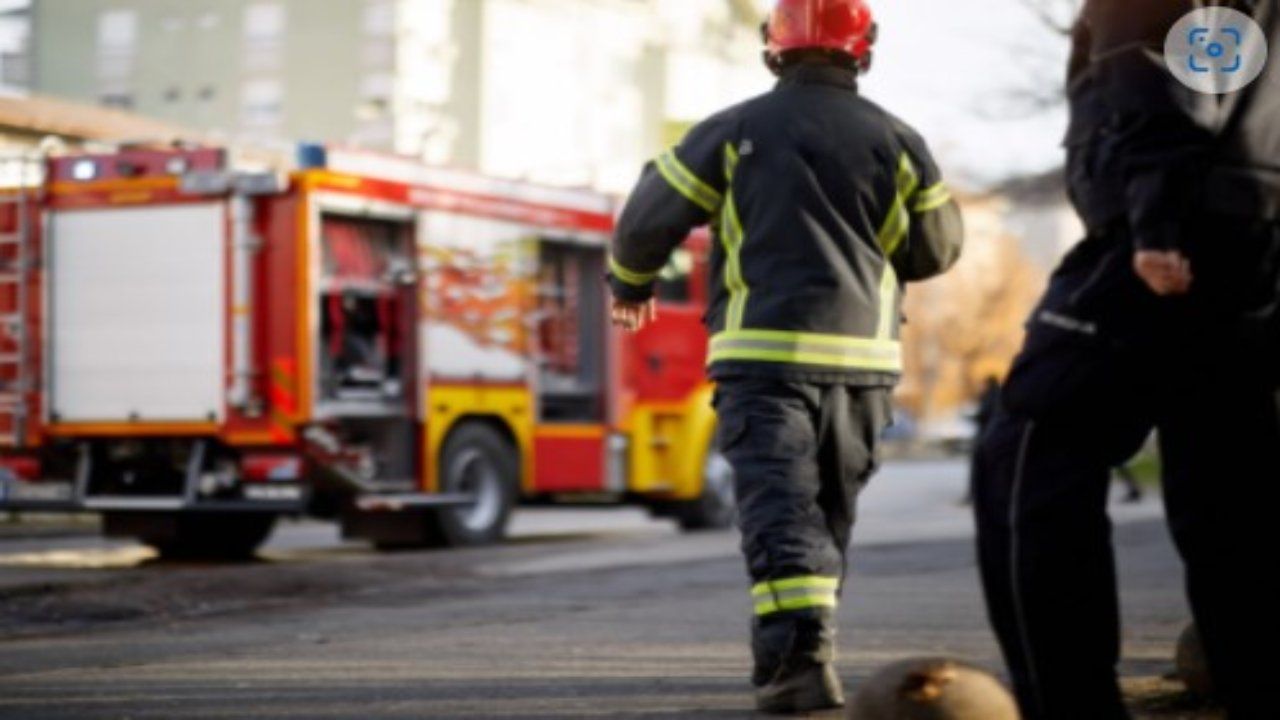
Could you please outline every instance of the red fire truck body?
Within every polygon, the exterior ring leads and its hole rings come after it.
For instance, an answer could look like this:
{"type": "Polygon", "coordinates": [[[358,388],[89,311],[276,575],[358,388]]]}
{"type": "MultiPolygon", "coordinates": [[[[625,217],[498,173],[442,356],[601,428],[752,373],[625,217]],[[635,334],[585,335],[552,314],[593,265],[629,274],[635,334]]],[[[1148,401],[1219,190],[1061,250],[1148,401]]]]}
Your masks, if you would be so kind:
{"type": "Polygon", "coordinates": [[[107,533],[141,538],[166,553],[245,554],[264,540],[277,516],[306,514],[340,519],[346,533],[387,545],[481,543],[500,538],[514,501],[640,502],[693,528],[728,523],[732,479],[714,445],[700,313],[706,296],[707,236],[692,238],[662,276],[660,321],[634,337],[609,328],[603,276],[614,207],[609,197],[442,170],[402,158],[307,146],[289,172],[236,170],[223,149],[130,149],[102,155],[64,155],[41,160],[36,182],[3,192],[0,207],[0,510],[101,512],[107,533]]]}

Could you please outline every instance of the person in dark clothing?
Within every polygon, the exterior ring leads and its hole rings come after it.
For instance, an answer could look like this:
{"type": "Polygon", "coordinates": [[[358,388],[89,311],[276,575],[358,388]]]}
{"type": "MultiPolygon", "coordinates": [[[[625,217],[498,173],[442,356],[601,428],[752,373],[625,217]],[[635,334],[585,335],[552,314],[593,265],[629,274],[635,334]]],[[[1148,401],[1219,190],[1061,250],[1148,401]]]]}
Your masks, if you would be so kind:
{"type": "Polygon", "coordinates": [[[891,419],[890,392],[902,371],[899,327],[902,284],[942,273],[958,260],[962,239],[961,217],[924,142],[907,125],[857,94],[857,76],[868,67],[875,28],[864,0],[781,0],[766,26],[768,65],[781,79],[774,91],[719,113],[692,129],[685,140],[646,168],[621,217],[609,263],[615,322],[634,331],[653,318],[653,282],[673,250],[697,226],[711,222],[717,235],[712,258],[709,370],[717,384],[718,444],[734,469],[743,550],[752,579],[754,680],[759,708],[775,712],[799,712],[841,705],[842,695],[834,668],[834,614],[845,573],[845,559],[857,495],[875,469],[879,436],[891,419]]]}
{"type": "Polygon", "coordinates": [[[974,486],[977,475],[977,451],[986,430],[995,416],[999,404],[1000,390],[1000,384],[998,378],[991,376],[986,379],[983,389],[978,398],[976,409],[971,418],[974,424],[974,436],[970,462],[970,474],[965,496],[961,501],[961,505],[970,505],[973,501],[974,486]]]}
{"type": "Polygon", "coordinates": [[[987,378],[982,391],[979,396],[976,410],[973,417],[976,428],[976,437],[980,438],[983,430],[994,417],[999,404],[1000,384],[999,379],[993,376],[987,378]]]}
{"type": "MultiPolygon", "coordinates": [[[[1154,427],[1159,429],[1167,519],[1186,570],[1186,589],[1215,683],[1232,719],[1278,717],[1269,657],[1280,642],[1280,619],[1268,590],[1277,547],[1273,517],[1280,504],[1280,249],[1280,66],[1274,62],[1251,88],[1222,98],[1197,94],[1174,80],[1159,53],[1173,24],[1199,4],[1188,0],[1088,0],[1075,31],[1069,82],[1071,122],[1067,140],[1069,188],[1089,234],[1062,262],[1029,322],[1027,339],[1004,386],[1001,406],[979,449],[976,495],[980,561],[989,614],[1010,670],[1022,711],[1027,720],[1127,718],[1117,678],[1120,643],[1115,569],[1106,504],[1111,470],[1137,452],[1154,427]]],[[[1277,48],[1277,2],[1235,3],[1254,15],[1277,48]]]]}

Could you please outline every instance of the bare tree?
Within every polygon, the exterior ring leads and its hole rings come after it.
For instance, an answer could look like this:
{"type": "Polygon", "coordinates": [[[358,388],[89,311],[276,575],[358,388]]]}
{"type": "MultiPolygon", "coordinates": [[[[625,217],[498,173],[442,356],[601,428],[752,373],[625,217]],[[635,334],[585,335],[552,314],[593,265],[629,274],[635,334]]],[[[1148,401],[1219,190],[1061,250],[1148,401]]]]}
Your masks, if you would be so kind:
{"type": "Polygon", "coordinates": [[[1020,0],[1044,25],[1064,35],[1069,34],[1081,7],[1083,0],[1020,0]]]}
{"type": "MultiPolygon", "coordinates": [[[[1026,79],[1001,97],[986,100],[976,111],[983,117],[993,120],[1006,120],[1038,116],[1061,106],[1065,101],[1064,65],[1060,48],[1050,48],[1039,37],[1033,40],[1009,44],[1009,54],[1018,58],[1026,79]]],[[[1061,42],[1065,45],[1085,0],[1010,0],[1026,9],[1043,26],[1062,38],[1061,42]]]]}

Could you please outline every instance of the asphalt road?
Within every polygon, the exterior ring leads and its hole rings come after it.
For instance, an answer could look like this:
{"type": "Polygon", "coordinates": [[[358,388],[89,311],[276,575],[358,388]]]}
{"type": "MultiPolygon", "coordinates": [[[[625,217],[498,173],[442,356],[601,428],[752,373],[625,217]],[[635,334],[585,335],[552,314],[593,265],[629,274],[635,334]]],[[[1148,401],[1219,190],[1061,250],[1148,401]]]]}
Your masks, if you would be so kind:
{"type": "MultiPolygon", "coordinates": [[[[520,513],[511,544],[493,548],[384,555],[338,541],[333,529],[309,523],[282,528],[258,563],[231,566],[156,563],[142,547],[84,536],[0,540],[0,718],[27,720],[66,718],[751,718],[746,637],[749,603],[732,533],[685,535],[632,510],[536,510],[520,513]]],[[[964,479],[958,462],[890,465],[864,497],[851,583],[841,613],[841,671],[851,691],[879,666],[906,656],[948,654],[997,669],[1000,663],[981,608],[967,512],[955,505],[964,479]]],[[[1167,679],[1174,640],[1186,619],[1178,568],[1153,500],[1141,506],[1116,508],[1126,615],[1125,681],[1141,718],[1203,718],[1167,679]]]]}

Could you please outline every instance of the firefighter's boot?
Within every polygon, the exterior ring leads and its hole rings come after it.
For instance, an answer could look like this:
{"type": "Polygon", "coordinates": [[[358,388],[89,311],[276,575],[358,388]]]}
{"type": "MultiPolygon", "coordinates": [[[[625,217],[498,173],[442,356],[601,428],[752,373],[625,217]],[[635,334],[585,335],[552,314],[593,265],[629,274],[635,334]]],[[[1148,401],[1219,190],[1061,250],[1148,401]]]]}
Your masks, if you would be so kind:
{"type": "Polygon", "coordinates": [[[764,712],[779,714],[799,713],[842,707],[844,703],[840,680],[834,668],[835,644],[834,618],[829,610],[821,609],[794,613],[784,613],[757,620],[753,628],[753,650],[755,657],[754,683],[757,687],[757,708],[764,712]]]}

